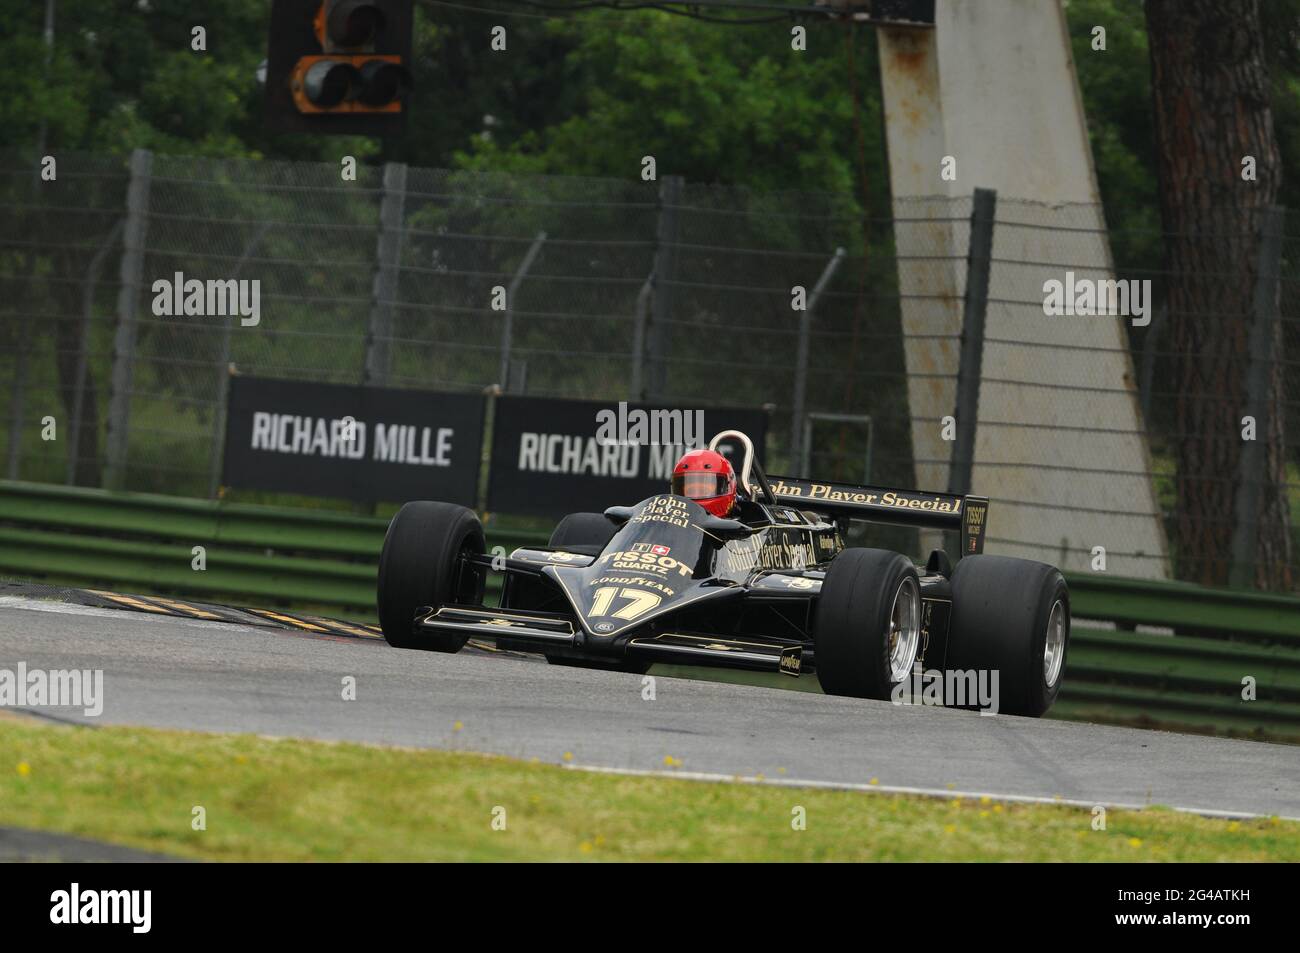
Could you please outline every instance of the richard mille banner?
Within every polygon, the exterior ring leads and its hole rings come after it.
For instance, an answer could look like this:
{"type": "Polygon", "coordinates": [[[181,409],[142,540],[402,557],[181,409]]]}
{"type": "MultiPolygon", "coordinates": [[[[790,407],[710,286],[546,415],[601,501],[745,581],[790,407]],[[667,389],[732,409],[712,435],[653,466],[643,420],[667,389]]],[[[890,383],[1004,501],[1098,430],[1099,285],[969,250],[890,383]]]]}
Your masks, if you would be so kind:
{"type": "MultiPolygon", "coordinates": [[[[668,492],[672,468],[687,446],[705,446],[715,433],[727,429],[741,430],[751,438],[761,463],[768,419],[762,410],[726,408],[698,408],[506,396],[497,399],[487,508],[499,512],[558,517],[571,512],[598,512],[611,505],[631,505],[654,494],[668,492]]],[[[721,449],[739,466],[740,457],[736,448],[725,446],[721,449]]]]}
{"type": "Polygon", "coordinates": [[[227,486],[343,498],[362,502],[430,499],[475,506],[485,404],[481,396],[264,379],[236,376],[230,382],[222,482],[227,486]]]}

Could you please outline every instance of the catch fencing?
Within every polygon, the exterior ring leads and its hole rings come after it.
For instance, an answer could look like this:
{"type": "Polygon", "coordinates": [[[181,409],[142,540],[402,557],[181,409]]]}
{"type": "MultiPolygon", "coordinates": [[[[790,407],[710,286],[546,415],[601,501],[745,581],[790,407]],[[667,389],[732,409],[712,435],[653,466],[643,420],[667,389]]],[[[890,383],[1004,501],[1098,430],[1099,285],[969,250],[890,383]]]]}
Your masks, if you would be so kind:
{"type": "MultiPolygon", "coordinates": [[[[842,480],[947,490],[956,440],[931,440],[951,415],[967,427],[975,410],[956,407],[972,266],[986,268],[987,292],[974,305],[987,316],[971,489],[994,498],[989,550],[1034,556],[1074,570],[1091,570],[1095,543],[1105,544],[1117,575],[1196,578],[1201,568],[1169,547],[1177,506],[1179,449],[1196,436],[1179,417],[1177,396],[1197,387],[1239,416],[1252,377],[1280,378],[1286,502],[1300,499],[1296,451],[1300,412],[1285,387],[1300,358],[1300,312],[1292,237],[1282,222],[1275,246],[1276,345],[1241,360],[1253,369],[1222,394],[1219,381],[1181,378],[1168,312],[1163,233],[1108,233],[1095,206],[1051,207],[996,197],[989,243],[971,242],[980,224],[971,196],[895,200],[893,218],[866,216],[852,195],[756,192],[665,177],[656,182],[364,166],[348,181],[338,165],[135,154],[130,157],[63,153],[52,182],[28,156],[0,155],[0,420],[7,433],[5,477],[206,498],[218,496],[226,391],[232,370],[262,377],[469,392],[488,391],[607,400],[647,399],[683,407],[754,405],[769,410],[768,470],[842,480]],[[1066,274],[1152,279],[1154,310],[1148,326],[1119,320],[1122,331],[1097,344],[1068,320],[1044,316],[1043,282],[1066,274]],[[153,284],[174,277],[260,282],[258,324],[230,315],[155,315],[153,284]],[[1079,488],[1111,483],[1135,499],[1130,508],[1082,502],[1079,488]],[[1063,514],[1083,529],[1066,540],[1035,531],[1034,514],[1063,514]],[[1045,433],[1079,435],[1072,454],[1031,454],[1045,433]],[[998,529],[998,504],[1029,513],[998,529]],[[1007,419],[983,413],[999,403],[1025,411],[1007,419]]],[[[1247,533],[1278,510],[1258,507],[1230,518],[1247,533]]],[[[881,540],[910,551],[919,543],[908,531],[881,540]]],[[[303,501],[250,493],[239,498],[289,504],[303,501]]],[[[1277,557],[1294,570],[1300,545],[1277,557]]]]}

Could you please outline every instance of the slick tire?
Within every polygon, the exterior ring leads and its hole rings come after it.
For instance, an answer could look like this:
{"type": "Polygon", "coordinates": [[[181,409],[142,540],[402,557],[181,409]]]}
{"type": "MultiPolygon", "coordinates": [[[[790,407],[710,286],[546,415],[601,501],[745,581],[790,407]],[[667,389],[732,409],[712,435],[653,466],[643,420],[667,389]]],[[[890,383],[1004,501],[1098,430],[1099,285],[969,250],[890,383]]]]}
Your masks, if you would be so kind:
{"type": "Polygon", "coordinates": [[[464,553],[485,553],[483,529],[476,515],[465,507],[441,502],[419,501],[404,504],[390,523],[382,549],[377,579],[377,606],[381,628],[390,646],[454,653],[464,646],[467,636],[444,633],[415,633],[413,622],[416,609],[423,606],[439,607],[446,604],[482,604],[484,573],[461,569],[460,556],[464,553]]]}
{"type": "Polygon", "coordinates": [[[564,517],[556,526],[550,538],[549,546],[553,549],[569,551],[587,555],[598,555],[615,533],[615,526],[600,513],[572,513],[564,517]]]}
{"type": "Polygon", "coordinates": [[[1057,568],[1039,562],[992,555],[972,555],[960,560],[951,578],[953,607],[945,666],[948,670],[998,672],[997,705],[998,712],[1039,718],[1054,704],[1064,675],[1070,635],[1069,589],[1057,568]]]}
{"type": "Polygon", "coordinates": [[[822,689],[828,694],[888,700],[896,684],[910,679],[920,648],[920,587],[916,569],[908,558],[890,551],[874,549],[847,549],[833,559],[821,588],[814,625],[814,649],[816,670],[822,689]]]}

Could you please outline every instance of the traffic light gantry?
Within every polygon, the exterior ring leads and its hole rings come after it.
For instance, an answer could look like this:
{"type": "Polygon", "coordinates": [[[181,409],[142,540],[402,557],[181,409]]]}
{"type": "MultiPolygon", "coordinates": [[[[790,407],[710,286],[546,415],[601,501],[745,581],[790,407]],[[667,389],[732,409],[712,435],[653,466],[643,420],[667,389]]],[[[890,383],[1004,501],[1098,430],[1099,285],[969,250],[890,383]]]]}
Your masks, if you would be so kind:
{"type": "Polygon", "coordinates": [[[413,0],[274,0],[267,62],[266,91],[267,120],[276,130],[383,136],[399,134],[405,129],[406,97],[413,83],[410,72],[413,0]]]}

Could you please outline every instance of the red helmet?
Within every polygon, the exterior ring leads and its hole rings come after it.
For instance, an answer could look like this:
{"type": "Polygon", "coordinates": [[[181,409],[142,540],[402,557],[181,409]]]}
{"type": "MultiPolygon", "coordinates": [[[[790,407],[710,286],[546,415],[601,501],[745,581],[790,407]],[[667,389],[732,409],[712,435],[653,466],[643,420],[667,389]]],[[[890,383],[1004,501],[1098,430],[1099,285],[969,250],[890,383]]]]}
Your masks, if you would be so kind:
{"type": "Polygon", "coordinates": [[[727,517],[734,506],[736,497],[736,480],[734,470],[727,459],[715,451],[704,449],[690,450],[682,456],[674,467],[671,484],[671,493],[694,500],[715,516],[727,517]]]}

